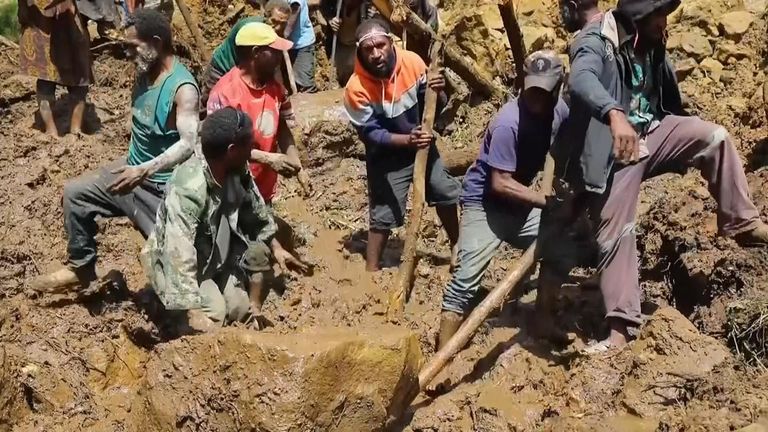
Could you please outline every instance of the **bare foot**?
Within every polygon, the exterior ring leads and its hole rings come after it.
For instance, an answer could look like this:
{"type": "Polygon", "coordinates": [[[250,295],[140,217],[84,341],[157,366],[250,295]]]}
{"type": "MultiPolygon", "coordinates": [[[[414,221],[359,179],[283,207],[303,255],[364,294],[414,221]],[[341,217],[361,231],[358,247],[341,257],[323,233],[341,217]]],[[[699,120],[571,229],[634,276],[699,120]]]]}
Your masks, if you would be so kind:
{"type": "Polygon", "coordinates": [[[538,314],[534,317],[532,325],[529,326],[529,333],[535,338],[545,340],[559,347],[564,347],[570,345],[574,340],[573,336],[567,333],[554,324],[554,322],[551,317],[542,314],[538,314]]]}

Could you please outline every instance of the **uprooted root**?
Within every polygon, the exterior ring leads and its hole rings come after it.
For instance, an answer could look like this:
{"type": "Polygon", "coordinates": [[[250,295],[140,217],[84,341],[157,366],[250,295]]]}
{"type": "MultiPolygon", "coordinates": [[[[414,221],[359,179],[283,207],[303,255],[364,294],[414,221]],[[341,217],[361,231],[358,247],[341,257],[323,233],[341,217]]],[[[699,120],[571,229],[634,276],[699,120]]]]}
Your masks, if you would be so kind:
{"type": "Polygon", "coordinates": [[[750,298],[733,302],[728,306],[727,313],[728,340],[729,344],[748,364],[759,367],[764,370],[768,370],[768,297],[761,298],[750,298]]]}

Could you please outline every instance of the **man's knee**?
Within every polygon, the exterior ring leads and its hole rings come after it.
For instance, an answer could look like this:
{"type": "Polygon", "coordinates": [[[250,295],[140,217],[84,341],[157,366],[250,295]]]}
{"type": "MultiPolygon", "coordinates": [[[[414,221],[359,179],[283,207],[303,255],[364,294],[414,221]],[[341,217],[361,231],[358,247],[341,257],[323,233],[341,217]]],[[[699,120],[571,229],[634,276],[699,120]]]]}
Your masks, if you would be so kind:
{"type": "Polygon", "coordinates": [[[87,193],[92,183],[80,177],[77,178],[66,183],[65,184],[63,190],[63,199],[65,206],[68,204],[72,204],[82,200],[82,199],[87,193]]]}
{"type": "Polygon", "coordinates": [[[199,287],[201,298],[201,309],[206,316],[217,323],[222,323],[225,321],[227,314],[227,308],[226,301],[217,284],[212,280],[207,280],[200,283],[199,287]]]}

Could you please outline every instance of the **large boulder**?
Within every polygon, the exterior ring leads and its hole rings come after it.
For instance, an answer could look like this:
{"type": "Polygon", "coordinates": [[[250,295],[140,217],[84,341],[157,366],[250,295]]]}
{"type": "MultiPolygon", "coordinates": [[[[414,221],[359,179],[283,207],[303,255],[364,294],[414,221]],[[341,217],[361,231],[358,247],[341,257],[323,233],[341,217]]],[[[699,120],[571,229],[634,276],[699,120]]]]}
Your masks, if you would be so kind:
{"type": "Polygon", "coordinates": [[[235,328],[225,329],[216,333],[180,339],[161,347],[148,362],[144,387],[132,407],[131,430],[156,431],[175,431],[192,425],[193,429],[211,431],[257,430],[270,432],[324,430],[365,431],[382,430],[387,420],[401,415],[409,393],[418,387],[417,374],[422,362],[418,339],[411,331],[392,326],[384,326],[365,331],[346,329],[319,330],[287,335],[265,333],[235,328]]]}

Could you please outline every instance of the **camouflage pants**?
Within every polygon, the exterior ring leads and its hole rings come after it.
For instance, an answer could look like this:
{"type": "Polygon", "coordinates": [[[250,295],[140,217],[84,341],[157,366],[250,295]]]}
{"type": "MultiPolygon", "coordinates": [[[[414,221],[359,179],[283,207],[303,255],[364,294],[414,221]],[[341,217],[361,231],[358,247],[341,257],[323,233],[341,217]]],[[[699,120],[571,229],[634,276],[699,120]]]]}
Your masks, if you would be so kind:
{"type": "Polygon", "coordinates": [[[243,256],[233,264],[225,264],[222,269],[209,279],[202,281],[199,286],[202,301],[201,309],[206,316],[217,323],[234,322],[243,322],[250,316],[250,310],[249,285],[252,278],[271,271],[271,251],[265,243],[259,242],[252,242],[243,256]]]}

